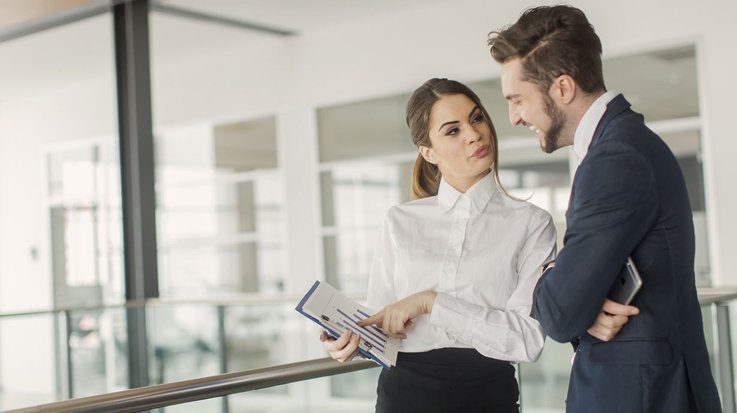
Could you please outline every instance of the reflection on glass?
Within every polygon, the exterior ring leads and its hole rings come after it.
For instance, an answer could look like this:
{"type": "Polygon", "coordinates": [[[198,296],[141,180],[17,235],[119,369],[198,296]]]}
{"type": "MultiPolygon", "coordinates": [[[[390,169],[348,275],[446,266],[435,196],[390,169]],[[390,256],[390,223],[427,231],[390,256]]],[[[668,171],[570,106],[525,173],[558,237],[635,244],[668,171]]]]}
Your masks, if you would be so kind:
{"type": "Polygon", "coordinates": [[[126,389],[128,385],[127,345],[124,309],[114,309],[87,311],[71,311],[65,319],[68,338],[68,350],[63,345],[59,348],[59,352],[68,351],[68,354],[59,358],[64,359],[69,356],[71,376],[67,370],[68,380],[67,386],[71,387],[71,394],[76,398],[126,389]]]}
{"type": "Polygon", "coordinates": [[[570,195],[570,174],[567,160],[558,161],[554,160],[548,162],[525,164],[516,164],[504,166],[500,171],[500,178],[504,187],[511,195],[527,201],[549,212],[553,218],[553,221],[557,231],[559,249],[561,246],[566,227],[565,222],[565,213],[567,209],[570,195]]]}
{"type": "Polygon", "coordinates": [[[75,144],[49,151],[47,156],[50,205],[51,242],[55,305],[72,305],[119,301],[122,297],[122,222],[119,185],[119,165],[112,141],[94,141],[75,144]]]}
{"type": "Polygon", "coordinates": [[[162,296],[200,296],[219,293],[248,292],[277,292],[283,290],[284,278],[283,270],[284,250],[282,243],[284,198],[282,178],[277,168],[275,118],[267,118],[213,125],[199,124],[165,131],[157,139],[157,211],[160,288],[162,296]]]}
{"type": "Polygon", "coordinates": [[[159,248],[160,282],[162,293],[168,296],[180,296],[195,297],[213,294],[225,294],[241,292],[278,292],[283,290],[283,270],[281,258],[283,253],[281,245],[267,242],[242,242],[236,241],[232,243],[224,243],[217,245],[202,245],[163,247],[159,248]]]}
{"type": "Polygon", "coordinates": [[[348,163],[334,166],[321,174],[321,185],[323,204],[323,225],[327,227],[334,227],[343,229],[364,228],[375,228],[380,226],[388,208],[407,199],[409,191],[409,177],[411,173],[411,165],[407,163],[377,163],[361,162],[353,164],[348,163]]]}
{"type": "Polygon", "coordinates": [[[339,398],[350,399],[355,399],[376,400],[376,389],[381,368],[373,368],[371,369],[358,371],[354,373],[330,377],[331,396],[339,398]]]}
{"type": "Polygon", "coordinates": [[[318,109],[317,114],[318,120],[319,158],[320,162],[367,158],[417,151],[412,143],[405,122],[405,108],[409,95],[400,95],[318,109]]]}
{"type": "Polygon", "coordinates": [[[358,161],[354,163],[344,163],[333,165],[321,174],[321,183],[323,214],[323,233],[325,277],[327,281],[344,291],[349,292],[365,293],[371,259],[382,223],[387,211],[392,206],[408,199],[409,185],[412,164],[408,162],[374,162],[358,161]]]}
{"type": "Polygon", "coordinates": [[[151,368],[151,378],[153,383],[163,383],[217,374],[221,372],[219,366],[218,321],[216,308],[211,306],[191,305],[151,307],[148,312],[150,343],[150,350],[153,354],[154,359],[151,368]]]}
{"type": "Polygon", "coordinates": [[[379,231],[358,231],[337,235],[324,236],[323,240],[325,260],[325,280],[344,292],[365,294],[368,283],[368,276],[372,257],[379,231]]]}
{"type": "Polygon", "coordinates": [[[38,335],[45,337],[38,332],[51,332],[55,331],[56,320],[52,314],[37,315],[0,318],[0,381],[2,385],[0,389],[0,411],[56,401],[61,395],[58,386],[57,374],[60,370],[56,355],[57,348],[53,339],[53,334],[46,335],[45,339],[37,339],[38,335]]]}
{"type": "Polygon", "coordinates": [[[561,413],[565,412],[565,400],[568,387],[573,349],[569,343],[558,343],[548,338],[545,343],[544,349],[539,359],[534,363],[522,363],[517,365],[520,377],[520,396],[523,412],[532,412],[561,413]]]}

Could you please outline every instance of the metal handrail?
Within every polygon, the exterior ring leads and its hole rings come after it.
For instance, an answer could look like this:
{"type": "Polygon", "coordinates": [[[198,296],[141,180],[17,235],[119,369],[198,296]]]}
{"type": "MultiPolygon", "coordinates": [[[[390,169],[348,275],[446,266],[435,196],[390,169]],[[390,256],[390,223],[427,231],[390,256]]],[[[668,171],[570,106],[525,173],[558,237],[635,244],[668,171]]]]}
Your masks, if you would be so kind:
{"type": "Polygon", "coordinates": [[[83,413],[134,412],[162,407],[270,387],[332,375],[346,373],[379,366],[370,360],[358,360],[340,364],[329,358],[324,358],[247,371],[224,374],[181,381],[121,391],[12,410],[6,413],[55,413],[68,412],[83,413]]]}
{"type": "Polygon", "coordinates": [[[724,286],[720,287],[698,288],[698,298],[701,305],[715,304],[716,303],[729,301],[737,298],[737,286],[724,286]]]}
{"type": "MultiPolygon", "coordinates": [[[[103,310],[112,309],[125,309],[140,308],[148,306],[181,305],[209,305],[218,306],[223,305],[227,306],[232,305],[263,305],[288,303],[292,304],[297,302],[304,296],[295,294],[266,295],[255,293],[249,293],[247,294],[237,294],[214,298],[156,298],[133,300],[112,304],[105,304],[59,307],[51,309],[30,310],[14,312],[0,313],[0,319],[5,318],[43,315],[52,314],[59,314],[67,312],[103,310]]],[[[366,297],[356,294],[347,294],[350,298],[361,300],[366,297]]]]}
{"type": "MultiPolygon", "coordinates": [[[[51,309],[31,310],[15,312],[0,313],[0,319],[5,318],[51,314],[58,314],[66,312],[101,310],[123,308],[139,308],[151,305],[257,305],[287,303],[293,303],[298,301],[303,295],[291,294],[267,295],[254,293],[250,294],[237,294],[214,298],[158,298],[139,300],[134,300],[113,304],[105,304],[81,306],[60,307],[51,309]]],[[[737,298],[737,286],[723,286],[721,287],[702,287],[697,289],[700,304],[705,305],[737,298]]],[[[354,294],[348,296],[361,301],[362,296],[354,294]]]]}

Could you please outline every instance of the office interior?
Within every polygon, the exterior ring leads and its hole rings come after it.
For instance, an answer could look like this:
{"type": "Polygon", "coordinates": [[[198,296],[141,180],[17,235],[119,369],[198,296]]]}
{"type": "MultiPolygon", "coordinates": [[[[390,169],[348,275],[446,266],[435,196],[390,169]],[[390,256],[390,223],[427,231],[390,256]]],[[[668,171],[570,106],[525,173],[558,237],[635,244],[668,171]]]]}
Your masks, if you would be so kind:
{"type": "MultiPolygon", "coordinates": [[[[0,7],[0,411],[123,390],[325,357],[316,327],[293,310],[296,302],[315,280],[326,281],[359,300],[365,296],[369,266],[377,232],[388,207],[408,200],[412,165],[417,154],[403,119],[409,93],[430,77],[445,77],[462,81],[477,91],[488,109],[498,133],[501,179],[512,194],[524,197],[553,214],[561,246],[575,160],[568,148],[545,155],[529,129],[510,126],[499,80],[500,66],[488,55],[487,34],[514,21],[525,8],[550,2],[475,0],[308,0],[115,0],[3,0],[0,7]],[[150,85],[128,76],[128,102],[150,116],[151,150],[127,146],[149,166],[126,172],[121,161],[122,106],[115,8],[132,4],[147,9],[145,41],[131,56],[148,58],[150,85]],[[151,220],[129,226],[123,222],[127,203],[137,184],[148,183],[153,195],[137,205],[151,220]],[[146,310],[136,323],[130,323],[132,307],[146,310]],[[144,263],[129,261],[126,253],[144,257],[144,263]]],[[[586,13],[602,40],[606,87],[621,91],[674,152],[686,179],[696,229],[695,283],[705,293],[737,285],[737,161],[733,128],[737,57],[737,2],[730,0],[669,0],[604,2],[577,0],[568,2],[586,13]]],[[[171,412],[373,412],[378,367],[165,407],[171,412]]],[[[524,413],[563,413],[572,348],[549,340],[539,362],[517,365],[524,413]]],[[[724,410],[734,412],[734,366],[720,363],[737,342],[728,328],[717,331],[717,309],[711,304],[702,306],[713,370],[724,400],[726,387],[731,389],[731,405],[724,410]]],[[[734,321],[737,305],[728,300],[719,307],[734,321]]]]}

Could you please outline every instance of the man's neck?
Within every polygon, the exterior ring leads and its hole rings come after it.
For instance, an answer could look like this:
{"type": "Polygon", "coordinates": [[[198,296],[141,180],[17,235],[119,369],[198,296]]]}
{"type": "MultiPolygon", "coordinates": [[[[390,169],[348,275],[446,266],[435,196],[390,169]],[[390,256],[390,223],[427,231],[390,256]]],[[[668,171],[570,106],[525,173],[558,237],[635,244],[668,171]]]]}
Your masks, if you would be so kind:
{"type": "Polygon", "coordinates": [[[597,99],[607,92],[604,90],[582,95],[578,99],[573,102],[567,115],[568,117],[570,128],[569,135],[570,133],[570,141],[569,145],[573,143],[573,136],[584,115],[597,99]]]}

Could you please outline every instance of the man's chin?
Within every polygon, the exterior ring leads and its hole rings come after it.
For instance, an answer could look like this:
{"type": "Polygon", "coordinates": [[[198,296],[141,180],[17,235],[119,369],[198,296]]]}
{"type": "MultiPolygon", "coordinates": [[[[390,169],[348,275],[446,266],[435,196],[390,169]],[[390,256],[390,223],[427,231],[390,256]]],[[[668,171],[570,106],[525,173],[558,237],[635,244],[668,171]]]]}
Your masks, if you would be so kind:
{"type": "Polygon", "coordinates": [[[547,140],[541,140],[540,145],[542,151],[549,154],[552,153],[558,149],[559,149],[555,142],[551,142],[547,140]]]}

